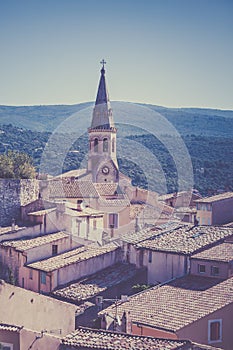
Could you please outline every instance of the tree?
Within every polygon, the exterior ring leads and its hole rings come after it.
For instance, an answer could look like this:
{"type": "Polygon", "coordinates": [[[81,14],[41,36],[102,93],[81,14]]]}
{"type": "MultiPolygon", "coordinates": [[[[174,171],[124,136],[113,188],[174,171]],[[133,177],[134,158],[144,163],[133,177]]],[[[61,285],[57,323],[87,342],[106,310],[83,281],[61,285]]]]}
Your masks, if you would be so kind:
{"type": "Polygon", "coordinates": [[[0,155],[0,178],[26,179],[35,178],[36,176],[36,172],[31,157],[24,153],[22,153],[14,151],[9,151],[5,154],[0,155]]]}

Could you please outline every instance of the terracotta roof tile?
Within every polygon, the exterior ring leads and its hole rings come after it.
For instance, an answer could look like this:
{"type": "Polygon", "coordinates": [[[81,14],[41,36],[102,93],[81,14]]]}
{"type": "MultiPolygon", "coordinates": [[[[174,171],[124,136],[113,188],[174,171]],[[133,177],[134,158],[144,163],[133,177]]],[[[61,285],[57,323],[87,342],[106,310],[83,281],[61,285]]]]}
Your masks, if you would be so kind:
{"type": "Polygon", "coordinates": [[[174,222],[170,222],[170,223],[154,226],[145,228],[144,229],[137,232],[123,234],[121,235],[121,239],[125,242],[133,244],[136,244],[147,240],[148,239],[161,235],[163,233],[170,232],[174,230],[175,229],[185,227],[185,225],[178,223],[174,222]]]}
{"type": "Polygon", "coordinates": [[[27,227],[20,227],[17,225],[16,224],[14,230],[12,230],[12,226],[4,227],[0,227],[0,235],[8,234],[9,233],[18,231],[23,230],[27,227]]]}
{"type": "Polygon", "coordinates": [[[125,349],[132,350],[160,350],[183,349],[181,347],[191,343],[189,341],[183,340],[173,340],[161,339],[149,337],[119,333],[102,330],[91,329],[80,327],[72,333],[63,338],[62,343],[68,346],[78,347],[85,347],[85,349],[94,349],[121,350],[125,349]]]}
{"type": "Polygon", "coordinates": [[[233,243],[221,243],[221,244],[205,250],[199,253],[193,255],[192,258],[195,259],[211,260],[215,261],[228,262],[233,260],[233,243]]]}
{"type": "Polygon", "coordinates": [[[53,271],[66,266],[96,257],[119,249],[117,245],[113,243],[110,243],[100,247],[95,245],[82,246],[64,253],[56,255],[56,256],[41,260],[27,265],[28,267],[36,269],[47,272],[53,271]]]}
{"type": "Polygon", "coordinates": [[[95,183],[94,185],[96,189],[100,195],[100,196],[111,195],[112,195],[117,191],[118,185],[117,183],[95,183]]]}
{"type": "Polygon", "coordinates": [[[73,301],[78,302],[82,300],[86,300],[106,290],[111,287],[123,282],[134,276],[138,270],[136,269],[135,265],[129,264],[118,263],[103,270],[87,278],[85,278],[75,283],[73,283],[66,287],[57,290],[53,292],[54,295],[59,297],[66,298],[73,301]]]}
{"type": "Polygon", "coordinates": [[[27,215],[35,216],[39,216],[43,215],[48,214],[51,212],[55,211],[57,209],[55,208],[51,208],[49,209],[44,209],[33,212],[28,213],[27,215]]]}
{"type": "Polygon", "coordinates": [[[92,182],[90,181],[83,181],[75,179],[67,178],[57,180],[53,180],[49,182],[49,189],[50,195],[49,193],[50,198],[90,198],[90,197],[94,198],[98,198],[99,196],[92,182]]]}
{"type": "Polygon", "coordinates": [[[199,199],[194,202],[201,203],[211,203],[217,201],[226,199],[233,198],[233,192],[226,192],[221,194],[220,194],[208,197],[207,197],[200,199],[199,199]]]}
{"type": "MultiPolygon", "coordinates": [[[[130,311],[131,318],[133,323],[141,323],[156,328],[160,328],[171,331],[176,331],[221,308],[233,303],[233,277],[224,281],[220,281],[215,279],[189,275],[175,280],[163,285],[154,287],[129,298],[127,302],[118,303],[118,314],[121,318],[124,311],[130,311]]],[[[99,313],[101,314],[107,313],[114,316],[115,308],[111,306],[99,313]]]]}
{"type": "Polygon", "coordinates": [[[192,254],[212,244],[212,245],[224,239],[233,235],[233,229],[231,228],[208,226],[199,226],[193,227],[190,225],[183,225],[185,226],[166,232],[162,232],[142,242],[137,244],[137,248],[142,248],[149,249],[157,251],[162,251],[178,253],[183,254],[192,254]]]}
{"type": "Polygon", "coordinates": [[[63,239],[69,237],[69,234],[62,232],[58,232],[56,233],[44,235],[38,237],[27,239],[12,240],[1,243],[2,246],[6,247],[10,247],[14,248],[19,251],[24,251],[47,244],[51,243],[60,239],[63,239]]]}

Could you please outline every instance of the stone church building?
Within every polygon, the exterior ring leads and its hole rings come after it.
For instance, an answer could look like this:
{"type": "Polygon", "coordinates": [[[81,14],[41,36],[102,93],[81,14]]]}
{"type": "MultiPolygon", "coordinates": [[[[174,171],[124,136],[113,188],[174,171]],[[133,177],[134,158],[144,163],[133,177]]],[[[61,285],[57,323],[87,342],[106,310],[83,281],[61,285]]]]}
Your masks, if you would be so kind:
{"type": "Polygon", "coordinates": [[[146,216],[150,224],[161,223],[168,220],[172,212],[171,208],[163,203],[157,201],[157,194],[131,185],[131,179],[119,171],[119,167],[117,159],[117,130],[115,126],[114,119],[106,83],[104,61],[103,61],[96,99],[93,111],[91,125],[88,129],[89,144],[87,169],[79,169],[70,171],[54,178],[47,183],[42,192],[42,199],[55,202],[58,201],[73,203],[77,210],[82,210],[88,207],[98,211],[104,213],[103,220],[104,235],[110,238],[117,237],[122,233],[133,232],[144,225],[146,216]]]}

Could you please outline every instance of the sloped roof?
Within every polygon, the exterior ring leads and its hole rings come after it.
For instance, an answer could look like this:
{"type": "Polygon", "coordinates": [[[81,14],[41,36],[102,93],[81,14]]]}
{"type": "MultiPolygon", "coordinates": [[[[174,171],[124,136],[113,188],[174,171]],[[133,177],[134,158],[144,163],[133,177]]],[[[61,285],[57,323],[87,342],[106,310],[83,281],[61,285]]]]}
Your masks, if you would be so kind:
{"type": "Polygon", "coordinates": [[[233,198],[233,192],[226,192],[224,193],[208,197],[203,198],[201,199],[195,200],[195,202],[200,203],[210,203],[222,200],[233,198]]]}
{"type": "Polygon", "coordinates": [[[233,228],[218,227],[210,226],[198,226],[184,225],[168,232],[161,232],[161,234],[153,237],[142,242],[137,244],[137,248],[143,248],[158,251],[170,252],[184,254],[192,254],[204,248],[217,243],[224,239],[233,235],[233,228]]]}
{"type": "Polygon", "coordinates": [[[119,247],[113,243],[110,243],[100,247],[96,245],[82,246],[61,254],[45,259],[26,265],[31,268],[47,272],[53,271],[58,269],[69,265],[78,263],[82,261],[90,259],[119,249],[119,247]]]}
{"type": "MultiPolygon", "coordinates": [[[[224,281],[220,281],[216,279],[189,275],[184,277],[179,278],[161,286],[157,286],[130,297],[127,301],[118,305],[118,313],[120,317],[124,311],[130,311],[131,318],[134,323],[140,323],[155,328],[159,328],[174,332],[232,303],[233,303],[233,277],[224,281]]],[[[115,308],[111,306],[99,313],[101,314],[107,313],[114,316],[115,308]]]]}
{"type": "Polygon", "coordinates": [[[205,250],[192,256],[193,259],[198,259],[215,261],[224,262],[228,262],[233,260],[233,243],[221,243],[221,244],[205,250]]]}
{"type": "Polygon", "coordinates": [[[182,349],[182,346],[186,346],[191,343],[186,340],[175,340],[161,339],[149,337],[112,332],[104,330],[91,329],[82,327],[80,327],[72,333],[63,338],[62,343],[68,346],[76,347],[78,348],[85,347],[85,349],[94,349],[121,350],[125,349],[130,350],[165,350],[163,349],[169,350],[182,349]]]}
{"type": "Polygon", "coordinates": [[[94,185],[96,189],[100,195],[100,196],[113,195],[115,194],[118,188],[118,184],[116,183],[95,183],[94,185]]]}
{"type": "Polygon", "coordinates": [[[98,272],[87,278],[81,279],[80,281],[73,283],[66,287],[55,290],[53,293],[56,296],[68,299],[73,301],[78,302],[82,300],[86,300],[106,290],[111,287],[123,282],[134,276],[138,270],[136,269],[135,265],[123,263],[118,263],[98,272]]]}
{"type": "Polygon", "coordinates": [[[94,198],[98,198],[99,196],[92,182],[90,181],[83,181],[75,179],[67,178],[62,179],[49,181],[49,189],[50,195],[49,193],[50,198],[90,198],[90,197],[94,198]]]}
{"type": "Polygon", "coordinates": [[[33,238],[27,239],[22,239],[6,241],[0,244],[1,245],[5,247],[11,247],[17,250],[22,252],[40,246],[51,243],[60,239],[63,239],[69,237],[69,234],[62,232],[58,232],[56,233],[48,234],[33,238]]]}
{"type": "Polygon", "coordinates": [[[163,233],[170,232],[178,228],[184,227],[184,225],[177,223],[172,222],[171,224],[162,225],[149,227],[143,229],[137,232],[130,233],[126,233],[121,235],[121,239],[125,242],[133,244],[137,244],[153,237],[161,235],[163,233]]]}

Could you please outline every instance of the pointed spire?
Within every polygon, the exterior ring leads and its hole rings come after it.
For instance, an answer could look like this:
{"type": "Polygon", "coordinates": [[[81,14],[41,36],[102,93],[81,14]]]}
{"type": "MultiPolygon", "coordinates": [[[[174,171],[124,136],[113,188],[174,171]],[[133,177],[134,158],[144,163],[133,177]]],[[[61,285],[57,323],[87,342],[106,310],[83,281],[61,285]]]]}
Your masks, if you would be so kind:
{"type": "Polygon", "coordinates": [[[109,101],[108,91],[107,90],[105,76],[105,71],[104,66],[106,63],[103,58],[103,60],[100,63],[102,64],[101,75],[101,76],[98,89],[96,101],[95,103],[96,105],[106,103],[109,101]]]}
{"type": "Polygon", "coordinates": [[[105,73],[105,68],[104,66],[106,63],[103,59],[100,63],[102,64],[101,73],[97,94],[92,120],[91,129],[106,129],[111,130],[109,129],[115,128],[114,122],[112,114],[112,110],[110,104],[109,97],[106,84],[105,73]]]}

